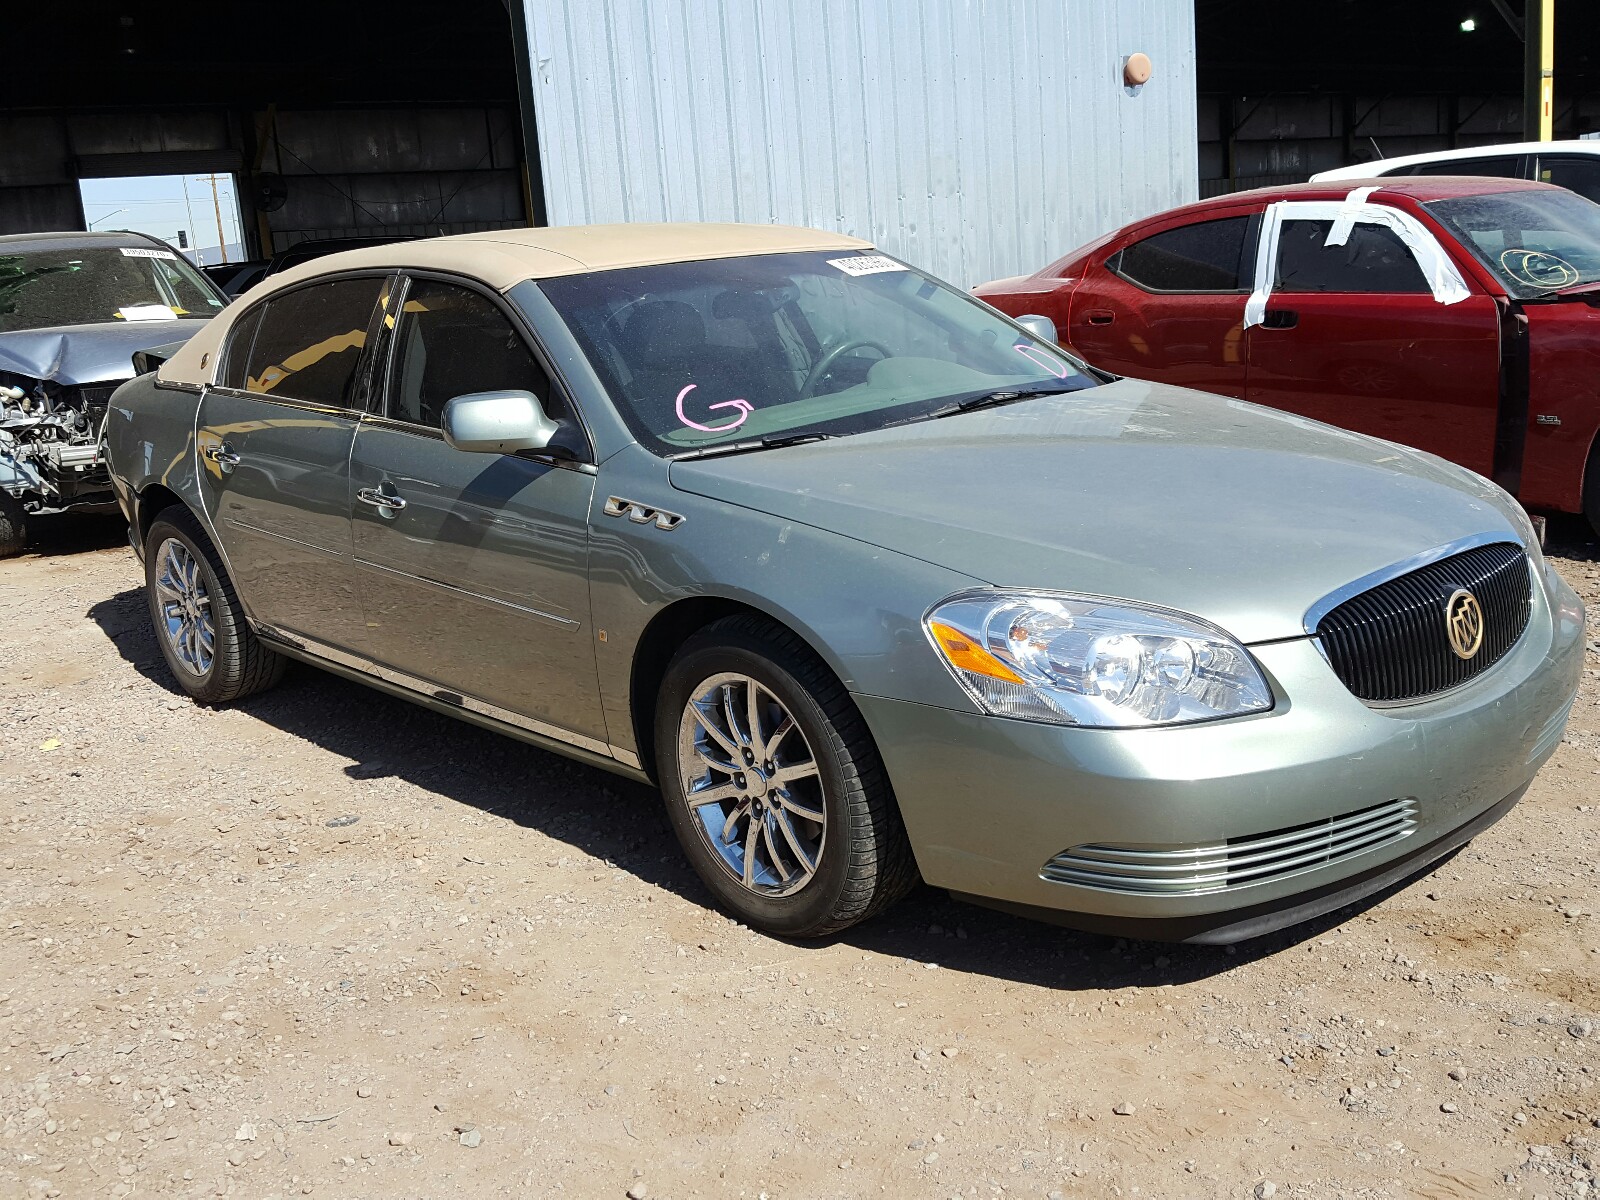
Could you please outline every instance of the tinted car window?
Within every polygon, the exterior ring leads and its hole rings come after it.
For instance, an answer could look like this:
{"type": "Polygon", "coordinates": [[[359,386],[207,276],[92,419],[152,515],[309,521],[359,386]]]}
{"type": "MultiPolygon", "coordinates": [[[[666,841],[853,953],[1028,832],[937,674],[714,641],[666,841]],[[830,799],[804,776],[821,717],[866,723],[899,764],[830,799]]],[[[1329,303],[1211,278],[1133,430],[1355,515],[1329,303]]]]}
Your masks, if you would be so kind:
{"type": "Polygon", "coordinates": [[[456,396],[495,390],[520,390],[533,393],[549,407],[549,380],[517,330],[495,304],[474,290],[430,280],[415,280],[405,296],[395,358],[396,383],[391,393],[389,416],[435,429],[440,426],[445,405],[456,396]]]}
{"type": "Polygon", "coordinates": [[[1539,180],[1569,189],[1590,200],[1600,202],[1600,157],[1581,156],[1541,157],[1539,161],[1539,180]]]}
{"type": "Polygon", "coordinates": [[[1419,164],[1404,172],[1413,175],[1444,176],[1488,176],[1516,178],[1521,176],[1521,160],[1516,156],[1500,156],[1466,159],[1459,159],[1419,164]]]}
{"type": "Polygon", "coordinates": [[[1403,241],[1391,230],[1381,225],[1355,224],[1343,245],[1325,245],[1332,224],[1331,220],[1285,220],[1282,225],[1274,289],[1285,292],[1404,293],[1429,291],[1425,277],[1403,241]]]}
{"type": "Polygon", "coordinates": [[[222,386],[237,389],[245,389],[248,359],[266,306],[257,306],[234,322],[229,335],[219,379],[222,386]]]}
{"type": "Polygon", "coordinates": [[[1127,247],[1116,257],[1114,270],[1139,286],[1158,291],[1189,292],[1240,291],[1240,266],[1250,218],[1234,217],[1183,226],[1161,232],[1127,247]]]}
{"type": "Polygon", "coordinates": [[[244,386],[248,391],[347,408],[358,407],[354,394],[356,370],[364,348],[373,310],[386,281],[381,278],[336,280],[291,291],[268,302],[248,358],[244,386]]]}

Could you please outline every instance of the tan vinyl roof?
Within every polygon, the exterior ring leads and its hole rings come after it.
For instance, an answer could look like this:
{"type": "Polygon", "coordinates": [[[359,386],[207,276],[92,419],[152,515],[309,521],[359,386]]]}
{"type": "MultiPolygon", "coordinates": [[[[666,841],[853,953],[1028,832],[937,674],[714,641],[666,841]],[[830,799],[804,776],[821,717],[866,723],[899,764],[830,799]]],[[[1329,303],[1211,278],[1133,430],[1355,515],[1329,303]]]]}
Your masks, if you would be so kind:
{"type": "Polygon", "coordinates": [[[502,292],[523,281],[638,266],[811,250],[870,249],[872,243],[850,236],[797,227],[750,224],[642,223],[510,229],[377,245],[332,254],[291,267],[248,290],[162,366],[158,376],[163,382],[210,383],[219,358],[216,352],[233,320],[246,308],[278,289],[332,272],[368,268],[409,268],[447,270],[474,278],[502,292]]]}

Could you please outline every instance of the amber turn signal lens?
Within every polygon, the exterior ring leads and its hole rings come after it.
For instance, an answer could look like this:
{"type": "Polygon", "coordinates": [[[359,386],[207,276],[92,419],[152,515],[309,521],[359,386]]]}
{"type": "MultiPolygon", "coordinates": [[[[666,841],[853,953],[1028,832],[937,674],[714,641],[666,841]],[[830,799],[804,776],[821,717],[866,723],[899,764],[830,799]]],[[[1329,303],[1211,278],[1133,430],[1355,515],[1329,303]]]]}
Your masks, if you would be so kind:
{"type": "Polygon", "coordinates": [[[929,628],[944,654],[955,667],[969,672],[994,678],[1010,683],[1023,684],[1023,679],[988,651],[975,643],[970,638],[947,625],[936,621],[930,623],[929,628]]]}

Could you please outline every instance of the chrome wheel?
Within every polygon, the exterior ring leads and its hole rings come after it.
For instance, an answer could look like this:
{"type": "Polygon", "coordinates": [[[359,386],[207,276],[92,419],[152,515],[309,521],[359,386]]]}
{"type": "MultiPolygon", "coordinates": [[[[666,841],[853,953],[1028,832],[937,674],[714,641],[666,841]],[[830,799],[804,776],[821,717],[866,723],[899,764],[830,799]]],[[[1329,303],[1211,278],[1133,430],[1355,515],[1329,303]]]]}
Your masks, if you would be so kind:
{"type": "Polygon", "coordinates": [[[696,827],[725,869],[747,889],[763,896],[784,896],[802,889],[814,877],[824,849],[826,819],[821,774],[806,738],[783,703],[760,682],[744,674],[718,674],[704,681],[687,704],[680,720],[678,761],[683,790],[696,827]]]}
{"type": "Polygon", "coordinates": [[[215,652],[215,633],[211,609],[211,599],[200,564],[188,547],[176,538],[167,538],[158,550],[155,584],[162,631],[178,663],[195,677],[204,677],[212,668],[215,652]]]}

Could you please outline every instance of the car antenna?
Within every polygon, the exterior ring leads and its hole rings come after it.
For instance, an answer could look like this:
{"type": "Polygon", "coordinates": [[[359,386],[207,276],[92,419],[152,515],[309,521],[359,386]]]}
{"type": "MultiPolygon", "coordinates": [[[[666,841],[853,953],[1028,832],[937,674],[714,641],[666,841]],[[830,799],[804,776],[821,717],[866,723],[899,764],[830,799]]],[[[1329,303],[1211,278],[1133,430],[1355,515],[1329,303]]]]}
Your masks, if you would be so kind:
{"type": "Polygon", "coordinates": [[[1374,149],[1377,159],[1383,160],[1384,156],[1374,136],[1370,135],[1368,139],[1371,143],[1374,149]]]}

